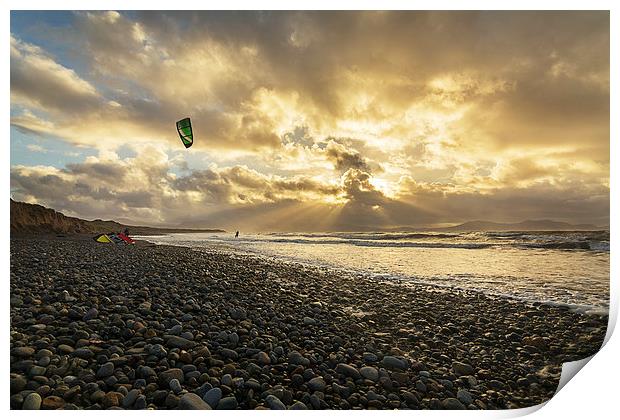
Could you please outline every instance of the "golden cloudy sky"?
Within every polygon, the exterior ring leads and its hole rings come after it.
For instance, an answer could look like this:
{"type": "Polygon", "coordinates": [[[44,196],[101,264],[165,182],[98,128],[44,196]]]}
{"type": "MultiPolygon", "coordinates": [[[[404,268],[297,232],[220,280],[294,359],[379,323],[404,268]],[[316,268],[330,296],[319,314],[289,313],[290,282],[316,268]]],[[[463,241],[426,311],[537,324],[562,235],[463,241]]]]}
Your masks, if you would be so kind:
{"type": "Polygon", "coordinates": [[[479,219],[501,221],[548,219],[604,225],[609,224],[609,12],[133,12],[11,12],[11,194],[14,199],[39,203],[77,217],[115,219],[126,223],[253,230],[348,230],[437,225],[479,219]],[[196,142],[186,151],[176,134],[175,120],[191,116],[196,142]]]}

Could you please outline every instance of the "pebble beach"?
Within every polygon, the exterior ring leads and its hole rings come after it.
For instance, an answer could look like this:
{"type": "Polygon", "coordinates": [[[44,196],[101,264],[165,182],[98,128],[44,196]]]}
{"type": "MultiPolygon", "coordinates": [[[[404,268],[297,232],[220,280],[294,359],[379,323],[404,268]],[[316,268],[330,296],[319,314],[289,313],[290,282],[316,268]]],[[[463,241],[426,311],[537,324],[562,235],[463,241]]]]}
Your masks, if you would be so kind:
{"type": "Polygon", "coordinates": [[[557,390],[562,363],[591,356],[601,347],[606,332],[607,315],[575,312],[566,306],[532,303],[476,292],[419,284],[399,284],[290,263],[278,263],[263,258],[140,243],[136,246],[105,245],[89,240],[25,238],[11,240],[10,305],[10,405],[12,409],[503,409],[528,407],[548,401],[557,390]]]}

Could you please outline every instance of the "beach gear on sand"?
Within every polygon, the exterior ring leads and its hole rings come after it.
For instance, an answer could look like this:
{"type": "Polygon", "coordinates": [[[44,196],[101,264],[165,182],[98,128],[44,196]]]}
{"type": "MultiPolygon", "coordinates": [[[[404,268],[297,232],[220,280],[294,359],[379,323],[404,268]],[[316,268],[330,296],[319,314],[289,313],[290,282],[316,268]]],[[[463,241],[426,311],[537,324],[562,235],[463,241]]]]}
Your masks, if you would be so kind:
{"type": "Polygon", "coordinates": [[[97,242],[109,244],[135,244],[135,241],[126,235],[121,233],[115,234],[109,233],[111,234],[100,234],[92,238],[97,242]]]}
{"type": "Polygon", "coordinates": [[[124,243],[124,241],[116,234],[108,234],[109,238],[115,243],[124,243]]]}
{"type": "Polygon", "coordinates": [[[185,118],[176,122],[177,130],[181,140],[186,148],[192,147],[193,141],[193,132],[191,124],[190,118],[185,118]]]}
{"type": "Polygon", "coordinates": [[[121,233],[120,232],[117,236],[125,242],[125,243],[130,244],[134,244],[135,242],[135,241],[126,235],[121,233]]]}
{"type": "Polygon", "coordinates": [[[112,243],[112,240],[105,234],[102,234],[95,236],[93,239],[98,242],[103,243],[112,243]]]}

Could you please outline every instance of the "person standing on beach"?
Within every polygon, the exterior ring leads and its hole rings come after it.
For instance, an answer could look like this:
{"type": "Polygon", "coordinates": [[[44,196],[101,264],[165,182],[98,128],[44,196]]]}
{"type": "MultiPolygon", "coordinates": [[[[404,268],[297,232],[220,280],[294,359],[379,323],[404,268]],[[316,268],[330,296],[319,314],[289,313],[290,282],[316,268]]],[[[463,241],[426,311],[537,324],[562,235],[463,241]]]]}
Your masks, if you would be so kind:
{"type": "Polygon", "coordinates": [[[124,230],[124,232],[123,232],[125,236],[129,236],[129,230],[127,226],[124,230]]]}
{"type": "Polygon", "coordinates": [[[235,236],[235,238],[238,238],[239,234],[239,232],[237,229],[235,236]]]}

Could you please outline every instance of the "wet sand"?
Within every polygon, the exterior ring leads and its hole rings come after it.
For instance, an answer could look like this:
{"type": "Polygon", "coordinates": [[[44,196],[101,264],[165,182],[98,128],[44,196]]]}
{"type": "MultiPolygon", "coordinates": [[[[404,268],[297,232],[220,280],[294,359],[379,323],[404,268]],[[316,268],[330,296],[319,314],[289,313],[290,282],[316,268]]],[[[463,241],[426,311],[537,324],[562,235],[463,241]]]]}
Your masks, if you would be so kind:
{"type": "Polygon", "coordinates": [[[327,409],[379,408],[386,409],[491,409],[528,407],[548,400],[557,389],[562,363],[590,356],[600,348],[605,334],[608,316],[579,314],[562,307],[528,303],[471,292],[420,285],[400,285],[291,264],[280,264],[257,258],[143,243],[136,246],[98,244],[86,237],[11,238],[11,408],[170,409],[327,409]]]}

